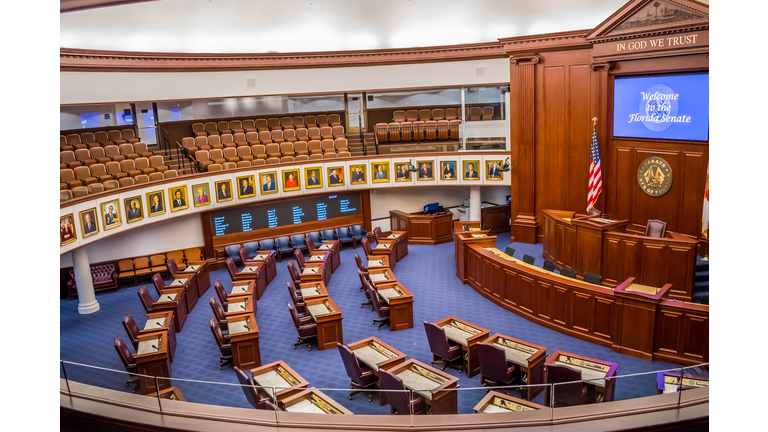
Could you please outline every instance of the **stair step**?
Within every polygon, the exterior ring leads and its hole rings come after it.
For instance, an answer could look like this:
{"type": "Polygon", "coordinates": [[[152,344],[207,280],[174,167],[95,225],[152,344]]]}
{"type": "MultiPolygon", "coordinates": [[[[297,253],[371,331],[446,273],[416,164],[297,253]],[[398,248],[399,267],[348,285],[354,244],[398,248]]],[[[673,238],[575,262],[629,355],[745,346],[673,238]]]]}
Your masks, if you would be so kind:
{"type": "Polygon", "coordinates": [[[705,293],[701,293],[694,296],[693,295],[692,301],[695,303],[704,304],[709,305],[709,293],[708,291],[705,293]]]}
{"type": "Polygon", "coordinates": [[[708,281],[709,279],[709,272],[710,271],[707,270],[703,271],[697,271],[695,274],[695,279],[693,279],[697,282],[700,281],[708,281]]]}
{"type": "Polygon", "coordinates": [[[697,293],[704,291],[708,291],[709,287],[709,282],[708,280],[706,281],[698,281],[694,283],[694,292],[697,293]]]}

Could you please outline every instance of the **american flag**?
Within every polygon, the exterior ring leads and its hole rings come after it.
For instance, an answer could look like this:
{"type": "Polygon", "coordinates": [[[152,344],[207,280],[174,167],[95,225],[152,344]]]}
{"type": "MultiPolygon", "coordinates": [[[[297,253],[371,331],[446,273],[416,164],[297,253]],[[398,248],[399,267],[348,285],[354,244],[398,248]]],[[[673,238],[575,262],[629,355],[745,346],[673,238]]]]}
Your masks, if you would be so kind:
{"type": "Polygon", "coordinates": [[[593,122],[593,128],[592,141],[590,155],[589,183],[588,186],[587,211],[593,208],[602,190],[601,166],[598,143],[596,133],[596,122],[593,122]]]}

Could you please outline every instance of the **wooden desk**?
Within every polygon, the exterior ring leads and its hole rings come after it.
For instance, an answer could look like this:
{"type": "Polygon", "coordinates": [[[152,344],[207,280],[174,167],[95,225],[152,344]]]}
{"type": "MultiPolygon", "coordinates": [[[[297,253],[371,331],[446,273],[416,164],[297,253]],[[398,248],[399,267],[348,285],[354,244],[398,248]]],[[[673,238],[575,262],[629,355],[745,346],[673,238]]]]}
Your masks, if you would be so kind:
{"type": "Polygon", "coordinates": [[[250,370],[253,377],[254,384],[265,391],[274,401],[279,402],[290,396],[298,393],[307,388],[309,383],[291,368],[282,359],[250,370]]]}
{"type": "MultiPolygon", "coordinates": [[[[593,387],[595,391],[595,398],[587,403],[598,402],[609,402],[614,400],[615,386],[615,380],[610,378],[616,376],[619,364],[595,359],[571,353],[564,352],[557,350],[545,361],[545,370],[547,365],[564,365],[581,371],[583,380],[587,381],[589,385],[593,387]]],[[[551,399],[547,396],[547,400],[551,399]]]]}
{"type": "Polygon", "coordinates": [[[247,314],[256,314],[255,308],[257,303],[252,301],[252,296],[246,295],[240,296],[228,296],[228,304],[226,309],[224,310],[226,319],[227,318],[238,315],[247,314]]]}
{"type": "Polygon", "coordinates": [[[335,272],[333,268],[332,258],[332,254],[331,250],[313,250],[309,255],[309,257],[305,259],[305,263],[308,262],[325,262],[328,268],[331,272],[331,274],[335,272]]]}
{"type": "Polygon", "coordinates": [[[257,300],[256,279],[251,279],[249,280],[233,281],[231,290],[227,296],[227,302],[232,301],[238,297],[246,296],[250,298],[252,303],[257,305],[257,300]]]}
{"type": "Polygon", "coordinates": [[[248,262],[260,263],[264,265],[265,275],[265,286],[271,283],[276,276],[277,271],[276,268],[277,257],[276,251],[272,250],[268,251],[264,250],[259,250],[254,257],[250,257],[248,262]]]}
{"type": "Polygon", "coordinates": [[[549,410],[549,407],[544,406],[521,399],[513,397],[497,391],[491,391],[473,408],[476,413],[498,413],[521,412],[541,410],[549,410]]]}
{"type": "Polygon", "coordinates": [[[390,325],[390,331],[395,331],[413,328],[413,294],[397,281],[393,282],[383,282],[375,284],[374,288],[378,294],[389,307],[390,325]]]}
{"type": "Polygon", "coordinates": [[[185,291],[186,306],[187,314],[191,313],[198,300],[198,295],[197,282],[194,274],[186,274],[188,275],[177,274],[175,279],[168,284],[165,288],[183,288],[185,291]]]}
{"type": "Polygon", "coordinates": [[[652,360],[653,345],[655,329],[656,316],[659,303],[671,287],[671,283],[659,288],[652,287],[635,283],[635,278],[629,278],[614,289],[615,307],[618,318],[613,340],[612,351],[635,356],[650,361],[652,360]]]}
{"type": "Polygon", "coordinates": [[[384,256],[388,257],[390,265],[390,268],[394,269],[396,265],[397,261],[397,252],[396,241],[382,238],[375,247],[372,247],[371,251],[371,255],[375,257],[384,256]]]}
{"type": "Polygon", "coordinates": [[[367,271],[386,268],[390,268],[389,256],[385,255],[378,255],[374,256],[368,257],[367,266],[367,271]]]}
{"type": "MultiPolygon", "coordinates": [[[[484,207],[481,207],[481,219],[483,226],[487,227],[491,236],[500,233],[509,232],[511,228],[511,208],[510,204],[495,204],[484,207]]],[[[485,203],[489,205],[493,203],[485,203]]]]}
{"type": "Polygon", "coordinates": [[[322,297],[310,300],[305,300],[306,309],[310,314],[317,324],[318,342],[319,350],[333,349],[337,348],[337,343],[343,343],[342,314],[341,310],[330,297],[322,297]]]}
{"type": "Polygon", "coordinates": [[[171,381],[167,380],[159,379],[159,377],[171,377],[171,364],[168,352],[168,338],[166,332],[156,332],[138,336],[139,343],[137,351],[133,358],[137,366],[137,370],[139,377],[140,390],[142,394],[147,394],[171,387],[171,381]],[[153,377],[158,377],[157,382],[153,377]]]}
{"type": "Polygon", "coordinates": [[[242,270],[236,273],[234,281],[255,280],[257,296],[257,299],[260,299],[266,289],[267,283],[267,278],[266,276],[268,267],[265,262],[253,262],[251,263],[246,263],[242,270]]]}
{"type": "MultiPolygon", "coordinates": [[[[671,371],[667,372],[657,372],[657,394],[672,393],[676,392],[680,390],[681,378],[679,371],[671,371]]],[[[693,375],[684,372],[682,378],[682,390],[686,390],[694,388],[698,388],[709,387],[709,376],[693,375]]]]}
{"type": "Polygon", "coordinates": [[[176,332],[181,332],[182,329],[187,317],[187,309],[184,288],[169,288],[167,287],[161,291],[161,295],[157,301],[153,303],[152,307],[154,312],[173,312],[174,326],[176,332]]]}
{"type": "Polygon", "coordinates": [[[197,289],[196,295],[199,300],[211,286],[210,279],[210,267],[207,261],[190,261],[185,269],[181,271],[176,276],[180,278],[191,277],[196,281],[194,283],[197,289]]]}
{"type": "Polygon", "coordinates": [[[470,378],[476,375],[480,372],[480,367],[476,344],[485,340],[490,333],[490,331],[452,316],[450,316],[433,323],[444,329],[447,339],[461,344],[467,363],[467,376],[470,378]]]}
{"type": "Polygon", "coordinates": [[[331,241],[323,241],[321,245],[315,249],[321,251],[330,252],[331,264],[331,272],[335,272],[338,268],[340,263],[341,240],[333,240],[331,241]]]}
{"type": "Polygon", "coordinates": [[[353,413],[332,399],[315,388],[308,388],[298,393],[288,397],[278,403],[279,407],[287,412],[304,413],[331,414],[344,414],[351,415],[353,413]]]}
{"type": "MultiPolygon", "coordinates": [[[[497,333],[491,336],[483,342],[496,346],[504,350],[508,362],[513,363],[519,366],[521,370],[523,384],[534,385],[545,383],[544,374],[544,363],[547,357],[547,348],[497,333]]],[[[544,390],[544,386],[540,387],[529,387],[523,390],[527,400],[531,400],[544,390]]]]}
{"type": "Polygon", "coordinates": [[[373,369],[374,373],[378,376],[378,370],[381,368],[385,370],[400,364],[404,362],[407,355],[399,351],[375,337],[370,337],[365,339],[349,344],[349,348],[357,358],[360,361],[364,363],[373,369]]]}
{"type": "Polygon", "coordinates": [[[139,331],[139,335],[148,334],[160,331],[167,333],[169,358],[170,357],[171,363],[174,358],[176,346],[175,326],[173,318],[173,312],[169,310],[170,311],[156,312],[147,314],[147,320],[144,326],[144,328],[139,331]]]}
{"type": "Polygon", "coordinates": [[[457,230],[454,233],[456,274],[459,279],[465,280],[468,273],[468,257],[465,245],[477,245],[481,247],[488,247],[495,248],[496,236],[489,236],[487,230],[480,230],[480,223],[468,222],[462,223],[456,222],[454,226],[457,230]],[[464,225],[470,225],[468,231],[464,231],[464,225]],[[483,237],[474,237],[474,235],[486,235],[483,237]]]}
{"type": "Polygon", "coordinates": [[[226,318],[228,326],[229,336],[233,357],[233,364],[242,370],[253,368],[261,366],[261,362],[259,344],[259,330],[253,313],[245,313],[241,314],[226,315],[226,318]]]}
{"type": "Polygon", "coordinates": [[[304,282],[299,284],[299,288],[303,297],[304,301],[311,300],[319,298],[328,296],[327,289],[323,281],[313,281],[311,282],[304,282]]]}
{"type": "Polygon", "coordinates": [[[481,221],[454,221],[453,223],[454,233],[461,232],[483,232],[489,235],[489,230],[481,228],[483,225],[481,221]]]}
{"type": "Polygon", "coordinates": [[[326,265],[324,262],[316,263],[318,262],[312,263],[307,262],[305,265],[304,270],[299,274],[301,283],[306,282],[321,281],[327,284],[328,283],[328,279],[331,273],[330,271],[326,271],[326,265]]]}
{"type": "Polygon", "coordinates": [[[384,239],[390,240],[394,240],[396,244],[395,248],[396,250],[396,257],[398,262],[404,259],[408,254],[408,245],[410,236],[408,231],[391,231],[389,235],[385,236],[384,239]]]}
{"type": "Polygon", "coordinates": [[[164,399],[182,401],[186,401],[180,389],[174,386],[161,391],[148,394],[147,396],[152,397],[164,399]]]}
{"type": "Polygon", "coordinates": [[[375,288],[377,284],[393,282],[398,282],[394,274],[390,268],[379,268],[377,269],[369,269],[368,271],[369,277],[375,288]]]}
{"type": "Polygon", "coordinates": [[[668,294],[670,298],[688,301],[692,299],[696,257],[697,239],[667,230],[665,238],[650,237],[627,231],[629,221],[597,218],[559,210],[543,210],[544,228],[544,257],[557,263],[558,267],[565,266],[576,270],[579,276],[586,272],[602,275],[604,285],[615,286],[633,276],[638,283],[655,287],[661,287],[668,283],[672,284],[668,294]]]}
{"type": "MultiPolygon", "coordinates": [[[[458,378],[413,359],[409,359],[399,364],[391,366],[384,369],[401,379],[406,389],[412,390],[423,396],[427,405],[431,408],[431,414],[457,414],[457,391],[452,389],[459,389],[458,378]]],[[[380,392],[380,402],[382,406],[388,404],[386,392],[380,392]]]]}
{"type": "Polygon", "coordinates": [[[453,219],[453,213],[449,211],[442,214],[426,215],[422,212],[408,213],[397,210],[390,210],[390,226],[393,232],[407,232],[409,235],[409,240],[414,244],[433,245],[445,243],[451,241],[452,235],[451,231],[453,219]]]}

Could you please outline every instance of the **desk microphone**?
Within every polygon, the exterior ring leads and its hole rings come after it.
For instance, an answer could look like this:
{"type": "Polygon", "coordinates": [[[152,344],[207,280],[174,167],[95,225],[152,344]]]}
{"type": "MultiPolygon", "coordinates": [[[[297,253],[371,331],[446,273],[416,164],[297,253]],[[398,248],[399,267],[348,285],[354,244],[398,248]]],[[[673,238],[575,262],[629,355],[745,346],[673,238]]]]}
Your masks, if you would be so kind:
{"type": "Polygon", "coordinates": [[[247,327],[249,326],[244,324],[244,326],[247,330],[251,330],[250,327],[247,327]]]}
{"type": "Polygon", "coordinates": [[[154,344],[150,345],[157,351],[159,351],[159,347],[158,349],[154,344]]]}
{"type": "Polygon", "coordinates": [[[174,299],[169,296],[167,296],[168,300],[172,300],[174,299]]]}
{"type": "Polygon", "coordinates": [[[246,310],[246,307],[245,306],[241,304],[240,307],[244,310],[246,310]]]}
{"type": "Polygon", "coordinates": [[[158,322],[156,322],[156,325],[160,327],[163,327],[163,325],[158,322]]]}

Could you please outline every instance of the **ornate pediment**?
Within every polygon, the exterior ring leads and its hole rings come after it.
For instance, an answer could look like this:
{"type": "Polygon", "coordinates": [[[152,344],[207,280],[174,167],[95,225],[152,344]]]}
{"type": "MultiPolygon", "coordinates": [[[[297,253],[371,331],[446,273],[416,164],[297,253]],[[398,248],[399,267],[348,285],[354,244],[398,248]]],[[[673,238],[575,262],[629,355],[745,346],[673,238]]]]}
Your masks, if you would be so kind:
{"type": "Polygon", "coordinates": [[[694,0],[635,0],[629,2],[610,17],[587,34],[586,39],[591,42],[608,39],[619,39],[652,35],[691,29],[703,29],[708,28],[708,5],[694,0]]]}

